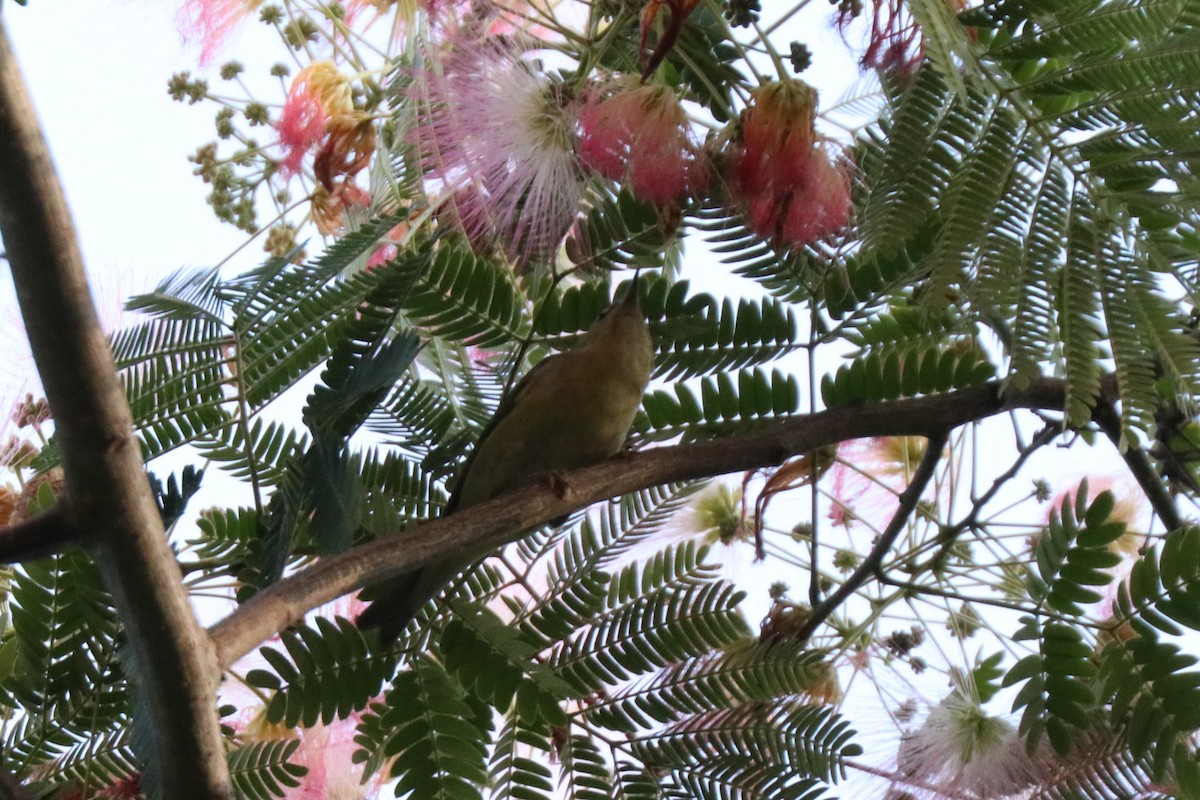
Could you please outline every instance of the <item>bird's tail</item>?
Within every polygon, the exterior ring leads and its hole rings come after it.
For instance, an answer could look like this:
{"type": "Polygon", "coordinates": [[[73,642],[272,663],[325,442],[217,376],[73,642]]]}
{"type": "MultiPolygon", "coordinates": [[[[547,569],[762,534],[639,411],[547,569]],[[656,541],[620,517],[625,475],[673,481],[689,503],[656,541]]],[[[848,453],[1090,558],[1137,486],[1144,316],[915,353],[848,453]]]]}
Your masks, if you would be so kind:
{"type": "Polygon", "coordinates": [[[380,641],[385,646],[392,645],[428,598],[420,589],[421,569],[387,582],[372,587],[372,593],[377,599],[357,617],[356,625],[361,630],[377,629],[380,641]]]}

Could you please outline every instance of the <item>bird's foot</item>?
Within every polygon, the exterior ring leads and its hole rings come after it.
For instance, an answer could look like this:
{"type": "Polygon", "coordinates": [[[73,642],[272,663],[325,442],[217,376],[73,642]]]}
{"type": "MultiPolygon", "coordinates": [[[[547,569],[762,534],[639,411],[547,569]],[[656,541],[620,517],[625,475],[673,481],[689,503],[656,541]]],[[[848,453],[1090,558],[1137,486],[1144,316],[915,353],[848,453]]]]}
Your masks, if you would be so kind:
{"type": "Polygon", "coordinates": [[[560,498],[566,498],[571,490],[569,483],[564,478],[563,472],[555,470],[541,473],[537,476],[537,480],[538,484],[550,489],[560,498]]]}
{"type": "MultiPolygon", "coordinates": [[[[550,489],[560,498],[565,498],[570,494],[571,490],[569,483],[565,480],[561,471],[548,471],[538,475],[536,481],[538,485],[544,486],[550,489]]],[[[568,519],[570,515],[565,515],[551,520],[550,519],[549,524],[556,527],[565,523],[568,519]]]]}

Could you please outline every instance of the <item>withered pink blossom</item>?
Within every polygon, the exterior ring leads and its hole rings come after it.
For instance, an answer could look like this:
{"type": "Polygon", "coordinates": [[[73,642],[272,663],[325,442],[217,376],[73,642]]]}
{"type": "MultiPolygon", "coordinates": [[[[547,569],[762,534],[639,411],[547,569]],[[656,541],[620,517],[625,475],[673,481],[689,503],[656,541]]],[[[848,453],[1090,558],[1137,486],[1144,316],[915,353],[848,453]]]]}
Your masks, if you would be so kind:
{"type": "Polygon", "coordinates": [[[370,116],[362,112],[352,112],[332,118],[327,124],[328,134],[316,153],[313,163],[313,174],[330,192],[337,192],[339,185],[351,184],[355,176],[369,165],[376,148],[375,126],[370,116]]]}
{"type": "Polygon", "coordinates": [[[177,24],[185,39],[198,40],[201,47],[200,62],[201,66],[208,66],[231,32],[262,5],[263,0],[185,0],[177,17],[177,24]]]}
{"type": "Polygon", "coordinates": [[[731,198],[743,209],[751,229],[759,235],[783,246],[803,246],[834,234],[846,226],[851,211],[849,159],[838,148],[815,132],[816,91],[799,80],[789,80],[767,84],[754,91],[749,104],[727,145],[727,183],[731,198]]]}
{"type": "Polygon", "coordinates": [[[705,162],[701,161],[683,108],[671,87],[659,85],[642,85],[617,82],[606,91],[591,92],[580,114],[580,156],[585,165],[604,177],[628,184],[635,194],[651,202],[664,203],[701,190],[707,185],[708,174],[705,162]]]}
{"type": "Polygon", "coordinates": [[[322,235],[331,235],[337,232],[343,224],[344,213],[349,208],[367,209],[371,204],[370,194],[349,179],[338,184],[331,193],[323,183],[319,183],[314,189],[310,198],[310,216],[322,235]]]}
{"type": "Polygon", "coordinates": [[[325,139],[331,123],[353,112],[349,80],[329,61],[316,61],[302,69],[293,80],[276,127],[279,134],[279,144],[285,154],[279,164],[285,177],[299,172],[305,156],[325,139]]]}
{"type": "MultiPolygon", "coordinates": [[[[871,27],[860,62],[861,68],[911,75],[924,59],[925,51],[921,29],[901,0],[871,0],[871,27]]],[[[851,6],[842,6],[836,18],[837,27],[845,34],[855,17],[851,6]]],[[[944,0],[955,11],[966,8],[966,0],[944,0]]]]}
{"type": "Polygon", "coordinates": [[[285,178],[299,173],[309,152],[315,152],[311,168],[319,183],[311,198],[311,215],[321,232],[328,235],[342,227],[344,209],[355,206],[367,208],[371,197],[355,183],[355,176],[369,165],[376,149],[376,129],[372,117],[354,107],[349,79],[330,61],[317,61],[304,68],[294,79],[276,127],[283,156],[279,159],[280,171],[285,178]]]}
{"type": "Polygon", "coordinates": [[[551,256],[574,220],[582,195],[582,170],[575,148],[574,121],[560,87],[526,59],[513,40],[479,39],[460,34],[449,38],[440,63],[414,80],[414,94],[422,107],[415,128],[415,142],[433,194],[440,194],[445,216],[457,223],[476,247],[500,246],[518,263],[551,256]]]}

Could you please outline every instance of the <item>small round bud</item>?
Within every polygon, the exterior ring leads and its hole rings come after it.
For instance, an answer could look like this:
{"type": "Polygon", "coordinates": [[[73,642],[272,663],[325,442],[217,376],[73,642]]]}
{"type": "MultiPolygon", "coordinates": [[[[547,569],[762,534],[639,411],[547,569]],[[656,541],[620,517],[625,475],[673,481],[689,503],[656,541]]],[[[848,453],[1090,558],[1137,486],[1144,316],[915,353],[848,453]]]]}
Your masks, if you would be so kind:
{"type": "Polygon", "coordinates": [[[794,72],[798,74],[806,70],[812,64],[812,55],[810,50],[802,42],[794,41],[790,43],[790,48],[789,58],[794,72]]]}
{"type": "Polygon", "coordinates": [[[243,113],[245,117],[251,126],[269,125],[269,111],[267,106],[263,102],[254,101],[248,103],[243,113]]]}
{"type": "Polygon", "coordinates": [[[233,109],[225,107],[219,110],[216,115],[215,122],[216,133],[219,139],[226,140],[233,136],[235,129],[232,120],[234,114],[233,109]]]}
{"type": "Polygon", "coordinates": [[[259,18],[262,23],[272,25],[280,25],[285,18],[284,10],[279,6],[274,4],[269,4],[262,7],[260,11],[259,18]]]}
{"type": "Polygon", "coordinates": [[[187,94],[187,88],[190,83],[190,73],[186,71],[175,74],[168,81],[168,93],[171,98],[176,101],[183,101],[187,94]]]}
{"type": "Polygon", "coordinates": [[[732,27],[748,27],[758,21],[761,10],[760,0],[727,0],[724,10],[724,15],[732,27]]]}

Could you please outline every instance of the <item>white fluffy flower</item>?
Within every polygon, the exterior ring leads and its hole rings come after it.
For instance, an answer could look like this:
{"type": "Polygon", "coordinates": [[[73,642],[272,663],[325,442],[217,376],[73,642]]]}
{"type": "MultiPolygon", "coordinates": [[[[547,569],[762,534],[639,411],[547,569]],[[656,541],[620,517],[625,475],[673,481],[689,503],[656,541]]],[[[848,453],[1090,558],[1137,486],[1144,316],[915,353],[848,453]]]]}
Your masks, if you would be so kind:
{"type": "Polygon", "coordinates": [[[902,736],[897,759],[900,774],[921,786],[936,786],[948,795],[981,798],[1000,798],[1012,795],[1033,784],[1038,778],[1040,760],[1028,754],[1024,742],[1010,723],[1003,719],[988,715],[977,702],[960,689],[956,689],[929,713],[921,727],[902,736]]]}

